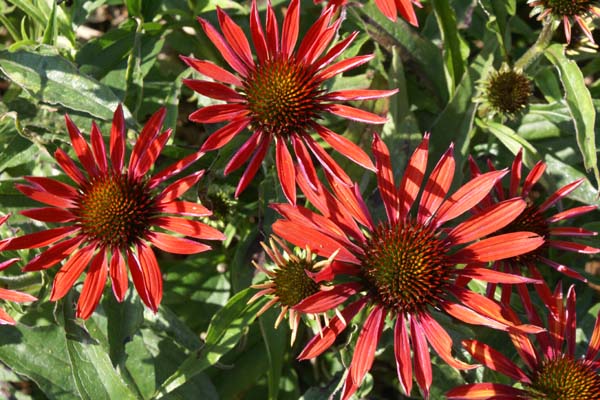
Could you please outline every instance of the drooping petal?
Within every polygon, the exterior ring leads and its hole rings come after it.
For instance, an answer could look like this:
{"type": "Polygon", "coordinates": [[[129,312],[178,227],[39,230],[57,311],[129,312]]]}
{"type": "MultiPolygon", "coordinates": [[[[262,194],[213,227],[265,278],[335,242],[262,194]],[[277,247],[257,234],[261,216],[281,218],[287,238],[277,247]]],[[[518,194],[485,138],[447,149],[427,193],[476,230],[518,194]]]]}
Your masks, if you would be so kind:
{"type": "Polygon", "coordinates": [[[404,172],[402,180],[398,188],[398,193],[400,220],[405,220],[409,211],[413,204],[419,192],[427,166],[428,154],[429,135],[427,132],[423,139],[412,155],[404,172]]]}
{"type": "Polygon", "coordinates": [[[96,308],[100,300],[106,281],[108,271],[108,267],[106,258],[105,249],[100,249],[100,250],[93,259],[85,280],[77,305],[77,309],[76,316],[83,319],[87,319],[93,312],[96,308]]]}
{"type": "Polygon", "coordinates": [[[111,130],[109,149],[111,161],[114,170],[120,173],[124,165],[125,145],[125,136],[126,132],[124,116],[122,105],[120,104],[116,108],[113,118],[111,130]]]}
{"type": "Polygon", "coordinates": [[[128,285],[128,278],[127,267],[124,259],[119,249],[113,249],[112,256],[109,269],[112,286],[113,293],[118,302],[122,302],[124,299],[127,291],[128,285]]]}
{"type": "Polygon", "coordinates": [[[217,104],[204,107],[197,110],[192,113],[188,117],[190,121],[201,123],[215,123],[228,121],[243,117],[249,113],[246,105],[234,103],[232,104],[217,104]]]}
{"type": "Polygon", "coordinates": [[[532,232],[513,232],[495,236],[473,243],[462,249],[450,257],[451,260],[460,263],[470,263],[496,261],[513,257],[531,252],[544,244],[545,239],[532,232]],[[506,246],[508,242],[511,246],[506,246]]]}
{"type": "Polygon", "coordinates": [[[51,291],[50,300],[55,301],[60,299],[65,296],[82,273],[91,260],[97,245],[93,243],[74,253],[59,271],[54,278],[53,286],[51,291]]]}
{"type": "Polygon", "coordinates": [[[395,22],[397,18],[397,14],[396,5],[394,0],[375,0],[375,3],[381,12],[389,19],[394,22],[395,22]]]}
{"type": "Polygon", "coordinates": [[[73,253],[74,250],[83,242],[85,238],[77,235],[76,237],[65,240],[50,247],[30,260],[27,265],[23,269],[24,272],[44,270],[50,268],[63,260],[73,253]]]}
{"type": "Polygon", "coordinates": [[[404,315],[397,315],[394,330],[394,352],[396,363],[397,373],[402,390],[406,396],[410,396],[412,388],[413,371],[412,364],[411,351],[408,334],[405,324],[404,315]]]}
{"type": "Polygon", "coordinates": [[[374,360],[376,348],[380,338],[384,325],[386,314],[386,309],[382,306],[375,306],[370,312],[358,337],[351,362],[348,376],[343,393],[342,399],[347,399],[353,394],[353,390],[348,390],[351,386],[354,390],[360,386],[366,374],[370,369],[374,360]]]}
{"type": "Polygon", "coordinates": [[[447,239],[454,244],[460,244],[470,242],[486,236],[504,227],[516,219],[526,207],[526,202],[520,198],[514,198],[495,204],[488,208],[483,212],[477,214],[455,227],[448,235],[447,239]]]}
{"type": "Polygon", "coordinates": [[[17,303],[32,302],[37,300],[37,298],[29,294],[10,289],[0,288],[0,299],[17,303]]]}
{"type": "Polygon", "coordinates": [[[71,120],[69,116],[65,113],[65,119],[70,139],[76,154],[81,163],[86,170],[89,176],[93,176],[98,174],[98,170],[91,150],[88,144],[79,130],[71,120]]]}
{"type": "Polygon", "coordinates": [[[3,249],[4,250],[9,250],[30,249],[43,247],[56,242],[68,236],[80,228],[76,226],[67,226],[65,227],[54,228],[25,235],[18,237],[8,239],[8,241],[3,249]]]}
{"type": "Polygon", "coordinates": [[[350,186],[352,185],[352,181],[346,173],[328,153],[313,139],[308,135],[301,137],[313,154],[318,160],[324,169],[339,181],[343,184],[350,186]]]}
{"type": "Polygon", "coordinates": [[[321,313],[334,309],[339,305],[345,302],[349,298],[355,294],[361,289],[362,285],[357,282],[350,282],[336,285],[328,290],[319,291],[311,296],[307,297],[293,307],[292,308],[301,312],[310,314],[321,313]]]}
{"type": "Polygon", "coordinates": [[[451,185],[454,176],[455,166],[455,162],[453,154],[453,144],[451,144],[447,151],[443,155],[438,162],[429,177],[422,195],[417,216],[417,222],[424,224],[437,212],[438,208],[444,199],[451,185]]]}
{"type": "Polygon", "coordinates": [[[247,188],[255,176],[261,164],[265,157],[267,151],[271,142],[272,136],[262,137],[262,141],[258,145],[247,167],[239,181],[234,194],[235,198],[239,197],[240,193],[247,188]]]}
{"type": "Polygon", "coordinates": [[[471,365],[456,359],[452,355],[452,340],[444,328],[427,313],[423,313],[414,317],[414,322],[423,332],[428,342],[442,359],[449,365],[455,368],[463,370],[470,370],[478,367],[478,365],[471,365]]]}
{"type": "Polygon", "coordinates": [[[325,110],[335,115],[352,120],[365,123],[378,124],[383,124],[387,121],[387,117],[382,117],[373,113],[353,107],[345,105],[339,104],[328,104],[324,106],[325,110]]]}
{"type": "Polygon", "coordinates": [[[432,368],[429,350],[424,333],[417,324],[415,320],[411,319],[410,321],[411,337],[413,345],[414,355],[414,362],[415,378],[419,386],[423,393],[425,399],[429,399],[429,394],[432,381],[432,368]]]}
{"type": "Polygon", "coordinates": [[[152,249],[143,242],[136,245],[138,253],[143,276],[144,285],[147,289],[149,295],[150,307],[153,311],[157,311],[162,298],[162,290],[163,282],[161,273],[156,258],[152,249]]]}
{"type": "Polygon", "coordinates": [[[163,216],[161,217],[157,217],[152,220],[153,224],[162,228],[176,232],[185,235],[199,239],[214,240],[225,240],[225,237],[222,232],[204,223],[194,220],[176,217],[163,216]]]}
{"type": "Polygon", "coordinates": [[[412,4],[410,0],[396,0],[396,6],[400,15],[412,25],[416,27],[419,26],[417,17],[412,4]]]}
{"type": "Polygon", "coordinates": [[[358,164],[369,170],[376,171],[376,169],[371,160],[364,150],[343,136],[336,133],[326,128],[319,124],[315,124],[315,128],[320,137],[324,139],[328,144],[338,152],[358,164]]]}
{"type": "Polygon", "coordinates": [[[191,254],[195,254],[206,251],[211,249],[211,246],[186,238],[175,237],[170,235],[159,232],[151,232],[148,236],[150,242],[160,249],[167,252],[177,254],[182,254],[186,255],[191,254]]]}
{"type": "Polygon", "coordinates": [[[384,142],[383,142],[376,133],[373,138],[372,149],[376,161],[377,173],[377,181],[380,195],[381,195],[388,219],[390,224],[394,224],[398,221],[399,215],[399,201],[394,181],[390,156],[388,149],[384,142]]]}
{"type": "Polygon", "coordinates": [[[200,60],[193,58],[180,55],[181,60],[185,62],[189,66],[193,68],[197,71],[206,76],[217,81],[233,85],[239,87],[243,86],[242,82],[239,78],[232,74],[230,72],[211,62],[206,60],[200,60]]]}
{"type": "Polygon", "coordinates": [[[551,247],[559,249],[571,251],[583,254],[596,254],[600,252],[600,249],[590,246],[578,243],[572,242],[563,241],[555,240],[547,240],[546,243],[551,247]]]}
{"type": "Polygon", "coordinates": [[[464,348],[476,359],[492,370],[499,372],[515,380],[526,383],[531,383],[530,379],[525,372],[505,356],[501,353],[495,350],[489,346],[476,340],[464,340],[462,343],[464,348]]]}
{"type": "Polygon", "coordinates": [[[263,139],[263,134],[261,130],[256,130],[237,151],[231,158],[225,167],[224,171],[224,175],[227,175],[232,172],[236,170],[249,159],[252,154],[256,151],[259,146],[259,143],[262,143],[263,139]]]}
{"type": "Polygon", "coordinates": [[[275,138],[276,146],[276,168],[278,177],[283,191],[286,198],[290,204],[295,205],[296,203],[296,191],[295,170],[293,161],[285,142],[285,141],[280,138],[275,138]]]}
{"type": "Polygon", "coordinates": [[[321,334],[315,335],[307,344],[298,356],[298,360],[305,360],[314,358],[326,351],[334,342],[338,335],[345,329],[347,325],[362,309],[368,301],[368,297],[364,297],[359,300],[349,305],[343,310],[340,312],[343,318],[339,318],[337,315],[332,318],[327,326],[323,329],[321,334]]]}
{"type": "Polygon", "coordinates": [[[508,400],[529,399],[530,397],[528,392],[503,384],[493,383],[476,383],[474,384],[469,384],[457,387],[447,392],[445,397],[449,400],[484,400],[488,399],[501,400],[508,400]]]}

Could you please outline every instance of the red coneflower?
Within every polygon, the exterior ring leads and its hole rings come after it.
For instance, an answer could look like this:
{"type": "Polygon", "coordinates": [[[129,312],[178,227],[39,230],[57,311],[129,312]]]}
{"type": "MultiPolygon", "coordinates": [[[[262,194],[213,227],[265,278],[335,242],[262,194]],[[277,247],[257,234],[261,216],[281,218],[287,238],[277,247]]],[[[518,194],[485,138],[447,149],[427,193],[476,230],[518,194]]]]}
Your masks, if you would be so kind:
{"type": "Polygon", "coordinates": [[[188,238],[173,236],[152,228],[160,228],[196,239],[224,240],[223,234],[207,225],[181,216],[207,216],[212,213],[202,205],[177,199],[194,185],[203,175],[203,170],[177,180],[161,191],[157,190],[158,185],[180,172],[201,157],[202,153],[194,153],[150,177],[146,176],[171,135],[171,129],[160,132],[166,112],[164,108],[153,115],[141,131],[129,158],[129,163],[125,167],[125,125],[122,107],[119,105],[114,115],[110,138],[110,160],[107,160],[102,134],[94,122],[90,131],[91,147],[67,115],[65,119],[72,144],[83,170],[60,148],[54,154],[60,167],[75,184],[74,186],[46,177],[25,177],[29,184],[18,184],[17,189],[30,198],[50,206],[22,211],[23,215],[39,221],[66,224],[64,226],[5,240],[3,250],[31,249],[51,246],[27,263],[24,270],[31,271],[47,269],[68,258],[55,277],[50,298],[53,302],[65,296],[89,264],[89,270],[85,279],[77,307],[77,317],[88,318],[97,306],[109,274],[115,297],[122,302],[128,287],[127,266],[130,270],[134,285],[144,303],[156,312],[162,297],[162,276],[151,245],[168,252],[179,254],[193,254],[209,250],[210,246],[188,238]]]}
{"type": "MultiPolygon", "coordinates": [[[[306,249],[302,257],[298,256],[278,237],[273,235],[268,246],[263,241],[261,244],[265,252],[275,264],[275,268],[268,269],[253,261],[253,265],[260,271],[266,274],[269,279],[267,282],[250,286],[260,290],[249,300],[249,304],[264,296],[271,296],[270,300],[257,313],[257,317],[271,307],[279,303],[281,311],[275,323],[276,329],[287,314],[289,319],[290,328],[292,332],[290,344],[294,343],[302,313],[292,308],[306,298],[322,290],[330,288],[319,283],[332,277],[332,272],[330,266],[335,254],[326,259],[318,261],[314,260],[310,249],[306,249]],[[279,248],[276,243],[282,248],[279,248]]],[[[309,315],[321,326],[318,315],[309,315]]]]}
{"type": "Polygon", "coordinates": [[[584,33],[593,44],[594,42],[593,36],[584,19],[589,15],[600,16],[600,8],[597,1],[591,0],[528,0],[529,5],[533,7],[531,16],[539,14],[537,19],[542,20],[546,18],[553,20],[562,21],[567,44],[571,42],[571,35],[572,19],[576,22],[584,33]]]}
{"type": "MultiPolygon", "coordinates": [[[[374,0],[376,5],[385,16],[392,21],[396,22],[398,14],[399,14],[412,25],[416,27],[418,26],[418,20],[412,6],[413,3],[420,8],[422,7],[421,3],[417,0],[374,0]]],[[[314,3],[317,4],[326,1],[331,5],[338,7],[348,4],[348,0],[314,0],[314,3]]]]}
{"type": "Polygon", "coordinates": [[[275,140],[275,157],[277,173],[286,198],[294,204],[296,195],[294,163],[288,147],[290,142],[301,169],[312,168],[311,152],[322,166],[343,182],[351,184],[349,177],[309,134],[314,131],[335,150],[367,169],[376,170],[371,161],[362,149],[344,137],[333,132],[318,123],[321,114],[328,113],[361,122],[383,124],[386,118],[352,107],[337,103],[346,101],[376,99],[393,95],[398,90],[344,90],[329,92],[321,86],[324,82],[337,75],[370,61],[374,55],[356,56],[331,64],[349,46],[356,36],[356,31],[323,54],[337,34],[341,20],[332,21],[333,8],[326,9],[305,35],[297,50],[295,49],[299,34],[300,5],[298,0],[291,0],[280,32],[272,6],[268,4],[265,30],[261,25],[255,0],[253,0],[250,19],[251,34],[257,58],[255,62],[248,40],[242,30],[224,11],[216,8],[223,37],[206,19],[198,19],[204,31],[237,75],[207,61],[181,56],[184,62],[202,74],[218,82],[188,79],[183,82],[194,91],[226,103],[204,107],[189,115],[190,120],[201,123],[228,123],[211,135],[202,146],[201,152],[219,149],[248,127],[253,133],[230,160],[224,170],[227,175],[251,159],[236,189],[236,197],[246,188],[256,173],[272,141],[275,140]]]}
{"type": "MultiPolygon", "coordinates": [[[[0,288],[0,299],[20,303],[36,301],[37,298],[29,294],[13,290],[2,288],[0,288]]],[[[14,325],[15,321],[10,315],[0,308],[0,324],[7,324],[14,325]]],[[[19,260],[18,258],[12,258],[7,260],[0,263],[0,271],[4,270],[19,260]]],[[[0,226],[4,224],[10,215],[5,215],[7,216],[0,217],[0,226]]],[[[3,250],[3,245],[0,244],[0,250],[3,250]]]]}
{"type": "MultiPolygon", "coordinates": [[[[537,346],[525,335],[515,332],[510,335],[514,346],[527,368],[523,370],[501,353],[489,346],[476,340],[463,341],[463,345],[474,358],[483,363],[487,367],[503,374],[522,384],[522,388],[516,388],[509,385],[494,383],[480,383],[464,385],[450,390],[447,394],[448,399],[454,400],[485,399],[512,399],[535,400],[541,399],[556,400],[600,400],[600,363],[596,358],[600,350],[600,312],[597,317],[587,350],[583,357],[575,357],[576,337],[576,298],[574,287],[570,287],[567,296],[566,309],[563,303],[562,289],[559,284],[553,295],[545,286],[551,304],[545,303],[548,309],[547,330],[536,335],[537,346]]],[[[528,291],[519,291],[531,323],[541,324],[541,319],[530,302],[528,291]]]]}
{"type": "Polygon", "coordinates": [[[341,311],[342,316],[335,316],[321,334],[311,340],[300,355],[299,359],[309,359],[317,356],[331,346],[338,335],[362,308],[369,308],[368,316],[357,341],[342,397],[346,400],[356,391],[373,362],[379,337],[383,329],[386,316],[395,321],[394,349],[399,379],[405,394],[411,393],[413,374],[411,348],[414,355],[414,375],[424,396],[428,398],[432,375],[428,343],[451,366],[463,369],[474,367],[452,358],[452,340],[435,318],[435,309],[469,323],[483,325],[498,329],[523,329],[528,332],[537,332],[537,328],[530,326],[517,327],[503,315],[501,307],[495,302],[456,283],[458,277],[479,279],[490,282],[532,282],[532,280],[483,268],[482,264],[533,250],[544,241],[532,232],[517,232],[480,239],[506,226],[525,208],[525,202],[518,198],[507,200],[451,228],[443,225],[468,211],[482,199],[507,171],[490,172],[473,179],[446,198],[453,179],[455,164],[451,147],[442,157],[426,182],[416,213],[411,211],[424,181],[428,155],[428,134],[412,155],[399,187],[395,186],[389,153],[385,144],[376,135],[372,146],[376,160],[379,191],[388,219],[374,224],[356,185],[352,189],[327,176],[334,195],[320,185],[311,184],[298,173],[298,183],[308,199],[320,212],[314,212],[304,207],[281,204],[272,205],[284,218],[273,225],[274,232],[291,243],[327,257],[337,252],[332,268],[338,274],[344,273],[355,275],[355,279],[309,297],[293,308],[299,311],[313,313],[335,308],[357,292],[364,291],[364,295],[341,311]],[[466,264],[465,268],[458,268],[457,264],[466,264]]]}
{"type": "MultiPolygon", "coordinates": [[[[554,213],[549,211],[559,201],[579,187],[584,179],[579,179],[560,188],[540,204],[536,204],[530,196],[533,187],[542,177],[546,167],[545,163],[541,162],[536,163],[522,183],[522,151],[519,151],[512,163],[509,186],[506,191],[500,182],[495,186],[494,192],[497,201],[502,201],[508,198],[519,196],[527,202],[527,206],[517,218],[501,230],[503,234],[522,230],[534,232],[544,238],[544,244],[533,251],[510,258],[504,259],[493,264],[494,269],[516,274],[520,274],[521,266],[525,266],[534,277],[541,277],[536,264],[542,263],[566,275],[579,280],[586,281],[584,277],[569,267],[548,258],[548,250],[552,248],[585,254],[597,254],[600,250],[591,246],[564,240],[558,240],[554,237],[572,237],[593,236],[598,233],[578,227],[553,226],[554,223],[575,217],[597,209],[595,205],[580,206],[554,213]]],[[[486,196],[481,203],[481,207],[489,207],[496,201],[490,196],[486,196]]],[[[474,160],[470,158],[470,165],[473,175],[477,176],[481,173],[474,160]]],[[[503,287],[503,303],[509,302],[510,292],[510,286],[503,287]]],[[[491,283],[488,292],[492,294],[496,286],[491,283]]],[[[489,169],[494,170],[493,166],[489,162],[489,169]]]]}

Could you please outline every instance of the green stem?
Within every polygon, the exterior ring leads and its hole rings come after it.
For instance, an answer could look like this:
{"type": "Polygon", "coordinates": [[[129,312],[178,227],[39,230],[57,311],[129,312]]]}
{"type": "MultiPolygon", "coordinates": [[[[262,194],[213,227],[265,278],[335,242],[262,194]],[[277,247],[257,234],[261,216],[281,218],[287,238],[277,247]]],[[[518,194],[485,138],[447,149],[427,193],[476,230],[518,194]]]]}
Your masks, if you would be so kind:
{"type": "Polygon", "coordinates": [[[517,69],[525,70],[542,55],[546,48],[550,43],[557,26],[553,20],[545,22],[538,38],[532,47],[531,47],[514,63],[514,68],[517,69]]]}

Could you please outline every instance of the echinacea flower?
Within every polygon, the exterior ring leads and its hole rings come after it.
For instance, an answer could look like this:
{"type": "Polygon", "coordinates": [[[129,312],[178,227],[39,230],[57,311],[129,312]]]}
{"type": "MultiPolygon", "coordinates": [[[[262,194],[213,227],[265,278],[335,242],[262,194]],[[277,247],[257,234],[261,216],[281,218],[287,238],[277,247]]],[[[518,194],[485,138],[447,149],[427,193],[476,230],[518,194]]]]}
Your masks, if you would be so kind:
{"type": "MultiPolygon", "coordinates": [[[[549,295],[550,304],[546,303],[548,309],[547,330],[535,336],[536,342],[517,332],[511,333],[511,340],[526,368],[522,368],[492,347],[476,340],[463,340],[463,345],[472,356],[487,367],[521,383],[519,388],[504,384],[494,383],[479,383],[463,385],[450,390],[446,397],[451,400],[493,399],[552,400],[600,400],[600,363],[596,358],[600,350],[600,312],[597,317],[586,353],[581,357],[575,357],[576,339],[576,298],[574,286],[569,287],[565,308],[560,284],[554,294],[549,295]]],[[[523,301],[531,321],[537,324],[541,324],[541,319],[533,307],[526,291],[521,291],[523,301]]]]}
{"type": "Polygon", "coordinates": [[[17,184],[17,189],[30,198],[48,206],[22,211],[23,215],[42,222],[63,224],[64,226],[5,240],[3,250],[33,249],[50,246],[31,260],[25,267],[25,271],[45,270],[67,259],[54,278],[50,300],[55,301],[65,296],[86,268],[89,267],[78,302],[76,316],[87,319],[97,306],[105,286],[107,275],[111,278],[113,293],[119,301],[123,300],[128,287],[128,267],[135,287],[143,302],[156,313],[162,297],[162,275],[151,244],[164,251],[177,254],[194,254],[209,250],[210,246],[193,239],[210,240],[224,240],[224,234],[203,223],[182,216],[201,217],[212,213],[200,204],[177,199],[199,181],[204,171],[198,171],[175,181],[160,191],[158,186],[183,170],[201,157],[202,153],[196,152],[149,177],[147,175],[172,133],[171,129],[160,132],[166,112],[164,108],[155,113],[146,124],[137,139],[126,166],[125,125],[122,107],[119,105],[114,115],[110,137],[109,160],[107,160],[104,142],[98,127],[93,122],[90,135],[91,147],[67,115],[65,119],[73,148],[83,168],[82,170],[60,147],[55,153],[55,158],[61,168],[75,185],[67,184],[55,179],[44,177],[24,177],[28,184],[17,184]],[[175,236],[154,228],[164,229],[190,238],[175,236]]]}
{"type": "MultiPolygon", "coordinates": [[[[392,21],[396,22],[398,14],[399,14],[412,25],[416,27],[418,26],[418,20],[412,5],[413,4],[421,8],[422,6],[418,0],[374,0],[376,5],[385,16],[392,21]]],[[[329,5],[334,5],[336,8],[347,4],[348,0],[314,0],[315,4],[327,1],[329,5]]]]}
{"type": "Polygon", "coordinates": [[[499,70],[495,70],[491,72],[483,83],[481,98],[483,104],[482,109],[489,108],[489,117],[498,114],[511,118],[511,119],[528,105],[532,90],[531,80],[523,74],[523,70],[518,70],[510,67],[504,63],[499,70]]]}
{"type": "MultiPolygon", "coordinates": [[[[26,293],[21,292],[14,290],[4,288],[0,288],[0,299],[13,302],[20,303],[36,301],[38,299],[33,296],[26,293]]],[[[15,321],[7,312],[0,308],[0,324],[5,324],[14,325],[15,321]]],[[[18,258],[11,258],[0,263],[0,271],[4,270],[19,260],[18,258]]],[[[4,224],[10,215],[6,215],[0,218],[0,226],[4,224]]],[[[2,250],[3,245],[0,245],[0,250],[2,250]]]]}
{"type": "MultiPolygon", "coordinates": [[[[274,305],[279,304],[281,308],[280,314],[275,322],[275,328],[277,328],[287,313],[290,327],[292,332],[290,344],[294,343],[302,313],[292,308],[306,298],[322,290],[326,290],[329,288],[319,283],[333,275],[330,266],[335,254],[328,259],[315,261],[311,250],[307,248],[303,257],[298,256],[277,236],[273,235],[268,246],[263,242],[260,242],[265,252],[275,264],[275,268],[268,269],[253,261],[254,267],[268,276],[268,282],[257,284],[250,286],[256,289],[261,289],[247,303],[251,303],[266,295],[272,297],[257,313],[258,317],[274,305]]],[[[315,319],[320,326],[318,315],[307,314],[315,319]]]]}
{"type": "Polygon", "coordinates": [[[507,171],[495,171],[476,177],[447,197],[453,179],[455,166],[452,147],[445,153],[431,173],[428,180],[423,180],[427,164],[429,136],[427,134],[412,156],[399,186],[394,181],[389,152],[382,140],[376,135],[372,148],[376,159],[378,188],[388,219],[375,224],[356,185],[352,189],[327,175],[333,194],[320,184],[312,185],[298,173],[298,184],[318,213],[304,207],[278,203],[272,206],[285,218],[274,223],[273,232],[297,246],[327,257],[337,252],[332,267],[337,275],[348,274],[350,280],[309,297],[293,308],[298,311],[315,313],[333,309],[360,291],[360,297],[342,310],[340,316],[333,317],[321,335],[315,336],[299,355],[300,359],[313,359],[331,346],[338,335],[361,309],[368,309],[368,315],[358,338],[345,383],[342,398],[347,399],[357,390],[373,362],[376,348],[387,317],[394,322],[394,351],[399,379],[404,393],[411,393],[413,375],[425,397],[429,396],[432,375],[429,345],[451,366],[462,369],[474,368],[451,355],[452,339],[434,317],[441,311],[467,323],[483,325],[502,330],[519,329],[529,332],[538,332],[537,327],[515,325],[505,317],[499,304],[457,283],[458,278],[473,278],[490,282],[519,283],[537,281],[495,271],[482,267],[487,262],[517,255],[534,249],[544,241],[532,232],[517,232],[480,239],[508,225],[525,207],[525,202],[520,198],[510,199],[489,208],[483,213],[450,227],[446,223],[467,212],[485,196],[507,171]],[[414,205],[424,181],[420,202],[414,205]]]}
{"type": "Polygon", "coordinates": [[[593,0],[528,0],[529,5],[533,7],[531,16],[538,15],[537,19],[542,20],[546,19],[551,20],[562,21],[567,44],[571,41],[571,36],[572,20],[574,20],[593,44],[594,40],[592,34],[584,19],[586,17],[590,15],[600,16],[600,8],[597,1],[593,0]]]}
{"type": "MultiPolygon", "coordinates": [[[[543,175],[547,165],[541,161],[537,162],[522,182],[522,151],[519,151],[512,164],[509,185],[506,191],[499,182],[495,187],[494,192],[497,201],[503,201],[507,198],[519,196],[527,202],[527,206],[517,218],[501,230],[502,233],[521,231],[529,231],[537,233],[544,239],[543,245],[529,252],[513,257],[504,259],[493,264],[494,269],[520,275],[521,267],[526,267],[533,277],[541,277],[537,266],[538,262],[544,264],[570,277],[584,281],[587,279],[571,268],[547,257],[550,248],[584,254],[599,254],[600,249],[587,245],[571,241],[563,240],[558,238],[594,236],[596,232],[573,226],[553,226],[558,222],[579,216],[597,209],[595,205],[578,206],[570,209],[554,212],[550,211],[559,201],[572,192],[583,183],[583,179],[576,180],[558,189],[540,204],[532,199],[530,195],[533,188],[543,175]]],[[[481,207],[490,207],[496,200],[491,196],[486,196],[481,203],[481,207]]],[[[474,160],[470,159],[471,172],[475,177],[481,173],[474,160]]],[[[503,300],[507,302],[510,295],[509,286],[503,288],[503,300]]],[[[493,293],[495,285],[491,284],[488,292],[493,293]]],[[[494,170],[493,166],[489,164],[489,169],[494,170]]]]}
{"type": "Polygon", "coordinates": [[[361,122],[380,124],[387,122],[385,118],[363,110],[339,103],[344,101],[377,99],[393,95],[398,90],[343,90],[328,92],[321,84],[337,75],[370,61],[374,55],[356,56],[334,62],[355,39],[357,31],[330,47],[338,31],[341,20],[332,20],[333,8],[327,8],[307,32],[296,50],[299,32],[300,4],[298,0],[291,0],[280,32],[272,6],[268,3],[265,29],[261,25],[255,0],[252,0],[250,28],[256,56],[255,60],[248,41],[241,28],[222,9],[216,8],[222,35],[206,20],[198,18],[203,30],[233,70],[234,74],[208,61],[185,57],[181,57],[185,63],[207,77],[216,81],[188,79],[183,82],[194,91],[226,103],[204,107],[190,114],[189,120],[201,123],[227,123],[209,136],[201,148],[203,152],[220,149],[248,127],[252,132],[250,136],[229,161],[223,172],[227,175],[251,159],[236,188],[236,198],[252,180],[265,156],[271,142],[275,140],[275,156],[276,168],[282,189],[288,201],[295,203],[296,193],[294,162],[287,145],[291,145],[301,169],[312,167],[311,152],[321,165],[343,182],[350,184],[349,177],[311,135],[313,131],[335,150],[367,169],[376,170],[370,159],[361,148],[342,136],[321,125],[318,121],[322,114],[326,113],[361,122]]]}

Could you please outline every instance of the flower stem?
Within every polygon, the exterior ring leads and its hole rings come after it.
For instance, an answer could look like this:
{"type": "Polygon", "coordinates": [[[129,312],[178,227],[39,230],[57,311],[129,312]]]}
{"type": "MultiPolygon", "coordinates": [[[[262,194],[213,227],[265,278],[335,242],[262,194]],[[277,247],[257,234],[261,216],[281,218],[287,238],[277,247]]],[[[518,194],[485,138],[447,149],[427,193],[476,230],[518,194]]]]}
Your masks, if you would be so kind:
{"type": "Polygon", "coordinates": [[[525,70],[542,55],[547,46],[549,45],[557,26],[553,20],[545,22],[538,38],[532,47],[531,47],[515,62],[514,67],[516,69],[525,70]]]}

